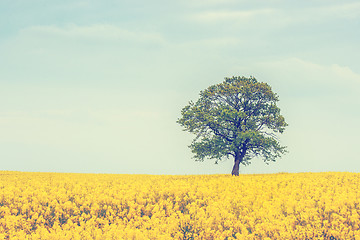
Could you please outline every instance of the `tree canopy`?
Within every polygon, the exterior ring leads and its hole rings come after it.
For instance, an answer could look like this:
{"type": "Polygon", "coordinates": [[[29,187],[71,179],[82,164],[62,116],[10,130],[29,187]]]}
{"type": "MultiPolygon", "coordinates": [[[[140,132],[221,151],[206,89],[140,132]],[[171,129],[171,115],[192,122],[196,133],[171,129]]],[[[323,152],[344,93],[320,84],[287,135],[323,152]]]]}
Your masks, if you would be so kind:
{"type": "Polygon", "coordinates": [[[232,175],[239,175],[239,167],[240,163],[245,165],[249,164],[252,158],[259,157],[263,159],[265,163],[275,160],[286,152],[286,147],[280,145],[277,133],[283,133],[287,124],[279,109],[276,104],[279,100],[278,95],[272,91],[271,87],[267,83],[259,82],[253,77],[232,77],[225,79],[222,83],[211,86],[200,92],[200,97],[196,102],[190,101],[188,105],[183,108],[181,112],[182,117],[177,121],[185,130],[196,135],[190,146],[196,160],[201,162],[206,158],[215,159],[215,163],[226,158],[232,157],[234,160],[234,166],[232,171],[232,175]]]}

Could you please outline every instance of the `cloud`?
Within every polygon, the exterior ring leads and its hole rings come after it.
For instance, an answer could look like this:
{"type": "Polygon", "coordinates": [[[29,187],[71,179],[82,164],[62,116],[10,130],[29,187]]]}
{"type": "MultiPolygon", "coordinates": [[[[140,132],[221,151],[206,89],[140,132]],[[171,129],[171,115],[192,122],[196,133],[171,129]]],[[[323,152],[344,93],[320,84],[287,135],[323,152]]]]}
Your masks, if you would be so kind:
{"type": "Polygon", "coordinates": [[[239,11],[229,10],[208,11],[196,13],[190,16],[189,18],[198,22],[209,23],[227,21],[245,21],[260,15],[267,15],[272,13],[275,11],[272,9],[260,9],[256,10],[239,11]]]}
{"type": "Polygon", "coordinates": [[[186,6],[197,7],[209,7],[221,5],[228,4],[236,3],[239,1],[233,0],[199,0],[195,1],[191,0],[186,0],[181,3],[185,4],[186,6]]]}
{"type": "Polygon", "coordinates": [[[87,26],[69,25],[64,27],[52,26],[32,26],[21,30],[19,34],[25,35],[36,36],[34,37],[41,36],[58,37],[72,40],[76,38],[82,40],[86,39],[91,40],[111,41],[122,40],[141,42],[160,43],[164,43],[164,38],[160,34],[156,33],[150,33],[138,31],[132,31],[118,27],[114,25],[98,24],[87,26]]]}
{"type": "Polygon", "coordinates": [[[322,6],[324,7],[315,8],[312,10],[318,12],[320,16],[328,18],[330,17],[332,18],[336,17],[337,18],[343,18],[350,19],[359,18],[360,16],[360,3],[358,2],[354,2],[350,3],[345,3],[332,5],[322,6]]]}
{"type": "MultiPolygon", "coordinates": [[[[360,3],[357,2],[353,3],[331,4],[316,6],[311,5],[292,9],[279,9],[278,15],[273,17],[279,18],[284,24],[284,26],[294,26],[299,25],[314,26],[326,24],[333,23],[333,27],[338,24],[343,20],[352,20],[360,17],[360,3]]],[[[321,31],[320,29],[317,31],[321,31]]]]}
{"type": "Polygon", "coordinates": [[[196,50],[203,49],[209,49],[209,48],[214,50],[217,49],[227,49],[232,47],[236,47],[243,43],[245,43],[245,41],[246,40],[235,37],[214,37],[210,38],[211,37],[208,38],[190,41],[182,44],[179,44],[178,47],[181,47],[189,49],[198,49],[196,50]]]}
{"type": "Polygon", "coordinates": [[[338,64],[328,64],[328,65],[316,63],[293,57],[276,61],[258,63],[256,68],[260,68],[263,73],[269,77],[274,79],[276,85],[280,88],[284,89],[284,93],[294,97],[299,96],[306,98],[311,96],[316,97],[321,97],[325,94],[329,96],[333,95],[346,97],[353,96],[360,93],[360,75],[356,73],[348,66],[341,66],[338,64]]]}
{"type": "MultiPolygon", "coordinates": [[[[282,34],[278,31],[286,30],[287,35],[291,34],[295,36],[310,32],[314,36],[323,33],[323,29],[325,25],[332,23],[333,29],[342,28],[354,24],[353,20],[359,18],[360,14],[360,3],[355,2],[353,3],[334,4],[302,5],[290,8],[283,4],[274,4],[268,7],[263,6],[262,8],[255,7],[247,9],[246,5],[244,6],[239,5],[215,9],[213,8],[206,8],[188,15],[187,20],[194,23],[209,25],[220,24],[222,28],[220,31],[223,32],[224,27],[230,33],[234,36],[234,30],[251,31],[251,35],[264,36],[276,34],[275,38],[282,34]]],[[[246,33],[249,37],[250,34],[246,33]]]]}
{"type": "Polygon", "coordinates": [[[87,26],[71,25],[61,27],[44,25],[40,26],[33,26],[20,30],[18,34],[7,40],[0,48],[2,55],[0,59],[0,78],[4,81],[40,82],[77,83],[84,83],[89,84],[102,81],[115,83],[121,81],[122,87],[126,87],[137,83],[129,80],[153,71],[161,67],[157,62],[161,60],[162,49],[167,46],[165,39],[159,33],[127,29],[112,25],[96,24],[87,26]]]}

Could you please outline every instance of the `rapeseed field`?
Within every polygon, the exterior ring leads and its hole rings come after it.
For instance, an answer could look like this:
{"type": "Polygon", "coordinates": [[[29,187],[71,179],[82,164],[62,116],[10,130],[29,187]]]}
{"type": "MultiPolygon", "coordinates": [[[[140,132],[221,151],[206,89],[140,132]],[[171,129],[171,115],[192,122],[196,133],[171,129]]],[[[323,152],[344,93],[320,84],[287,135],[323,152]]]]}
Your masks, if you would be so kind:
{"type": "Polygon", "coordinates": [[[360,173],[292,173],[245,175],[235,177],[228,175],[202,175],[184,176],[87,174],[41,173],[15,172],[0,171],[0,239],[156,239],[360,239],[360,212],[359,197],[360,173]]]}

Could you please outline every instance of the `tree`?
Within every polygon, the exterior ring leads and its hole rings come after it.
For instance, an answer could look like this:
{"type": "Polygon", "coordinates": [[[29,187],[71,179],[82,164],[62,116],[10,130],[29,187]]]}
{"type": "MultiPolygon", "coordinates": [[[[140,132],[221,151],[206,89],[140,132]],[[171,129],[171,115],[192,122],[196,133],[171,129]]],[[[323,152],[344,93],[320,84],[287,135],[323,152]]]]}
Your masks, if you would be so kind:
{"type": "Polygon", "coordinates": [[[234,164],[231,174],[238,176],[240,163],[244,165],[250,164],[250,160],[254,157],[261,157],[267,164],[279,157],[286,152],[286,147],[280,145],[278,138],[276,133],[283,133],[287,124],[285,120],[276,104],[279,100],[277,94],[272,92],[271,88],[267,83],[259,82],[253,77],[233,77],[225,79],[222,83],[211,86],[200,92],[200,97],[195,103],[190,101],[188,105],[183,108],[181,112],[182,117],[178,119],[177,123],[184,127],[184,130],[197,135],[189,147],[194,154],[195,161],[204,161],[205,158],[214,159],[216,164],[225,158],[234,157],[234,164]]]}

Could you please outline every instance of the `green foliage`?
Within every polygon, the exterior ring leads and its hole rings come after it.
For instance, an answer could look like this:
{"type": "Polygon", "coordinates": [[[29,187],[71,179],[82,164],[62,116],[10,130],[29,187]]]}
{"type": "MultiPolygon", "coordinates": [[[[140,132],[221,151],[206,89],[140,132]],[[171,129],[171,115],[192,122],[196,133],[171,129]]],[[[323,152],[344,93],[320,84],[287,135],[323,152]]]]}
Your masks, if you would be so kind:
{"type": "Polygon", "coordinates": [[[195,103],[190,101],[188,105],[183,108],[181,112],[182,117],[177,121],[185,130],[197,135],[190,146],[196,160],[202,161],[206,158],[215,159],[216,162],[225,158],[233,157],[243,164],[248,164],[251,158],[256,157],[262,157],[265,162],[273,161],[286,151],[284,146],[280,146],[276,133],[283,133],[287,124],[279,109],[276,104],[279,100],[277,94],[273,93],[270,86],[264,82],[259,82],[253,77],[248,78],[244,77],[231,77],[219,84],[211,86],[200,92],[200,97],[195,103]]]}

